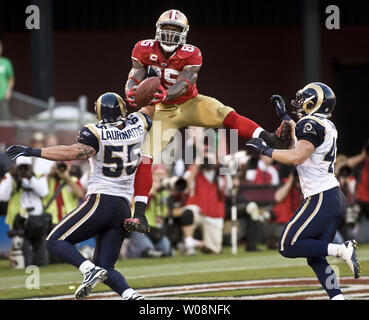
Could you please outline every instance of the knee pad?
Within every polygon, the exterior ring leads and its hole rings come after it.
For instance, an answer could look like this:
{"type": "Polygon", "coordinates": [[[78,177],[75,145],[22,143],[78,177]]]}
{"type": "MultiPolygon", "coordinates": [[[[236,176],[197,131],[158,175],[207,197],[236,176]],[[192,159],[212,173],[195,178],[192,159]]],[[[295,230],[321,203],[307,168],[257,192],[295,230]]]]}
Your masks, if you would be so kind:
{"type": "Polygon", "coordinates": [[[181,224],[182,226],[186,226],[191,225],[194,223],[194,216],[192,210],[187,209],[185,210],[184,210],[180,218],[181,224]]]}

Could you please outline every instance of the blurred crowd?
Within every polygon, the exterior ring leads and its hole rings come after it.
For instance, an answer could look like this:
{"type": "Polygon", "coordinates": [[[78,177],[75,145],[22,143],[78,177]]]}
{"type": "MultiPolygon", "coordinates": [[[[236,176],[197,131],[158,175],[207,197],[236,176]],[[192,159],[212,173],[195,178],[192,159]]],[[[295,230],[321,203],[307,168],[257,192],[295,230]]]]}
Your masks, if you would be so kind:
{"type": "MultiPolygon", "coordinates": [[[[201,252],[208,254],[219,254],[227,246],[232,246],[232,232],[236,231],[236,242],[238,250],[255,251],[278,248],[278,241],[285,225],[296,211],[303,200],[296,168],[275,163],[270,158],[240,151],[231,157],[219,159],[207,144],[197,145],[192,137],[186,143],[186,148],[192,149],[193,160],[191,164],[186,164],[184,159],[176,159],[173,165],[153,164],[153,185],[149,198],[146,214],[151,230],[148,234],[131,232],[122,245],[120,259],[144,257],[156,258],[173,256],[174,254],[195,255],[201,252]],[[236,162],[236,169],[230,174],[223,174],[222,168],[233,168],[236,162]]],[[[5,145],[0,153],[0,215],[5,216],[5,222],[9,227],[8,236],[11,240],[10,260],[14,268],[21,268],[31,264],[40,265],[62,262],[48,253],[45,247],[45,238],[54,226],[68,213],[84,201],[87,188],[89,167],[88,161],[55,162],[42,159],[21,157],[12,163],[5,155],[5,145]]],[[[344,218],[339,226],[334,242],[338,243],[355,238],[360,243],[369,242],[369,140],[356,156],[348,157],[342,154],[338,155],[335,167],[335,173],[347,198],[347,210],[344,218]]],[[[31,139],[31,145],[35,148],[51,146],[58,143],[56,136],[35,131],[31,139]]],[[[79,244],[80,251],[88,258],[92,258],[94,247],[94,240],[79,244]]]]}

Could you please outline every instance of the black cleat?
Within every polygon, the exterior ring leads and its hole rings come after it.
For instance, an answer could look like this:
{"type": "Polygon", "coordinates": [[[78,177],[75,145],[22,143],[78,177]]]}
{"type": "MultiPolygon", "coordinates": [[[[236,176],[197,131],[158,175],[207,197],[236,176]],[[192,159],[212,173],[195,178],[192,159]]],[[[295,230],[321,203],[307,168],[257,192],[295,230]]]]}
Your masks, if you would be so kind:
{"type": "Polygon", "coordinates": [[[150,231],[150,226],[144,224],[137,218],[128,218],[124,220],[124,227],[128,232],[134,231],[142,233],[146,233],[150,231]]]}

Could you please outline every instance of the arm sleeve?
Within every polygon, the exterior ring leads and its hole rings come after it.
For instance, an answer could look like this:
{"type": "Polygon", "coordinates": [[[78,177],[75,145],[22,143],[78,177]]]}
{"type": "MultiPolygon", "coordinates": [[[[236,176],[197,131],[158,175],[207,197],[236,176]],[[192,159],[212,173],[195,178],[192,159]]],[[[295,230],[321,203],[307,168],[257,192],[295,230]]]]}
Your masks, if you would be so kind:
{"type": "Polygon", "coordinates": [[[12,64],[10,60],[8,60],[7,69],[7,74],[8,78],[12,78],[14,77],[14,73],[12,64]]]}
{"type": "Polygon", "coordinates": [[[93,147],[95,149],[96,153],[99,151],[99,140],[96,133],[90,126],[90,128],[86,126],[80,130],[77,138],[77,142],[93,147]]]}
{"type": "MultiPolygon", "coordinates": [[[[149,131],[151,129],[152,125],[152,121],[150,117],[146,114],[142,112],[138,112],[139,114],[143,116],[145,125],[146,126],[146,130],[149,131]]],[[[141,118],[142,120],[142,117],[141,118]]]]}
{"type": "Polygon", "coordinates": [[[200,50],[196,47],[194,47],[194,53],[189,57],[188,58],[185,67],[184,65],[184,70],[186,67],[197,66],[201,66],[202,64],[202,54],[200,50]]]}
{"type": "Polygon", "coordinates": [[[142,41],[140,41],[136,43],[132,51],[131,58],[132,60],[137,62],[144,66],[145,66],[144,60],[143,57],[143,50],[141,44],[142,41]]]}
{"type": "Polygon", "coordinates": [[[320,124],[316,121],[312,119],[303,119],[297,123],[295,130],[295,134],[298,140],[306,140],[310,142],[314,145],[315,148],[319,147],[323,142],[325,137],[325,127],[320,124]]]}

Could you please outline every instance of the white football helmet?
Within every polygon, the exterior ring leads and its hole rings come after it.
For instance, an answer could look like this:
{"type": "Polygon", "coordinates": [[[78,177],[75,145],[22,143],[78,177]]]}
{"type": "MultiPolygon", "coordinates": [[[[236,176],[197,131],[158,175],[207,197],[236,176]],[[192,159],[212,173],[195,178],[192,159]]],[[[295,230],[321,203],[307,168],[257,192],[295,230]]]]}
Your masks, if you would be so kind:
{"type": "Polygon", "coordinates": [[[171,52],[175,50],[179,45],[186,43],[186,39],[189,28],[188,19],[183,13],[178,10],[173,9],[163,12],[156,23],[156,34],[155,39],[159,41],[161,46],[165,52],[171,52]],[[180,31],[171,30],[167,30],[164,28],[162,28],[166,26],[174,26],[181,29],[180,31]]]}

